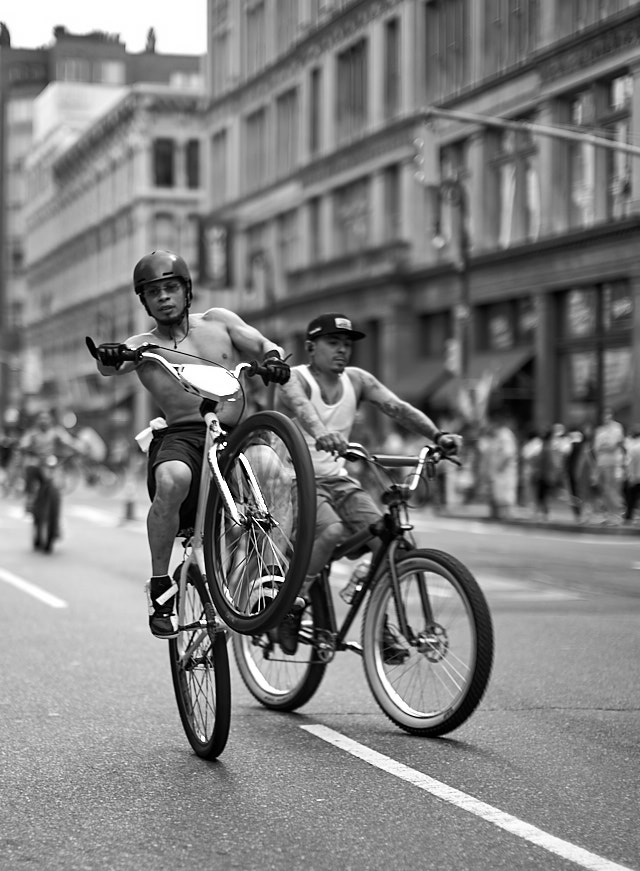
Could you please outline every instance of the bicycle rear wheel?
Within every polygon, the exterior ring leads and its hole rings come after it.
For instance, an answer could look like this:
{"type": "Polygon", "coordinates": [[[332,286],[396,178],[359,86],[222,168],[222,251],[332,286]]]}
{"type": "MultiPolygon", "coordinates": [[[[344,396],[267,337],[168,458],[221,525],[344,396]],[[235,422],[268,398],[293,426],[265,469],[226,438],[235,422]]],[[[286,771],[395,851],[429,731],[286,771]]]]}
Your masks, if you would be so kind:
{"type": "MultiPolygon", "coordinates": [[[[197,755],[208,760],[217,758],[225,747],[229,733],[231,710],[231,691],[229,663],[225,632],[217,622],[202,579],[195,567],[190,567],[185,589],[185,600],[179,610],[181,621],[179,636],[169,640],[169,651],[173,684],[182,725],[192,747],[197,755]]],[[[179,583],[180,566],[173,575],[179,583]]]]}
{"type": "Polygon", "coordinates": [[[402,634],[389,572],[382,576],[374,587],[364,615],[362,632],[363,662],[370,689],[383,712],[399,727],[410,733],[433,737],[447,733],[459,727],[477,707],[487,686],[493,661],[493,633],[491,617],[485,598],[473,576],[460,561],[442,551],[421,549],[403,554],[395,563],[399,581],[402,607],[410,630],[407,638],[402,634]]]}
{"type": "Polygon", "coordinates": [[[239,524],[233,520],[217,487],[212,487],[208,500],[205,519],[204,551],[207,579],[213,601],[222,620],[235,631],[249,634],[275,627],[290,610],[306,573],[314,537],[316,500],[314,475],[307,445],[295,424],[279,412],[266,411],[254,414],[238,426],[229,439],[220,461],[221,472],[230,489],[240,515],[239,524]]]}
{"type": "Polygon", "coordinates": [[[310,587],[307,606],[303,612],[297,649],[294,654],[285,654],[279,646],[277,628],[258,634],[250,635],[234,635],[232,641],[235,659],[242,679],[250,693],[262,704],[269,709],[283,711],[293,711],[305,704],[315,693],[321,682],[331,655],[323,656],[321,645],[331,628],[326,589],[321,583],[316,582],[310,587]]]}

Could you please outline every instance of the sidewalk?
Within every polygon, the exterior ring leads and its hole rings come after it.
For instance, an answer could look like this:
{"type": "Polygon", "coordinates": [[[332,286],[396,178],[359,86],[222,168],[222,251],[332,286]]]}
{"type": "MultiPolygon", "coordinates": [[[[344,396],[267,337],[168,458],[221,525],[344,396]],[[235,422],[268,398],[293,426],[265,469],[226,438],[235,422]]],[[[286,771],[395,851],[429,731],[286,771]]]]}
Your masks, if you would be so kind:
{"type": "Polygon", "coordinates": [[[489,506],[484,503],[475,503],[444,506],[437,512],[439,516],[487,522],[496,525],[506,525],[562,531],[577,534],[598,534],[618,536],[640,536],[640,523],[638,517],[633,523],[626,523],[621,520],[619,524],[606,523],[600,515],[588,516],[581,522],[576,521],[568,503],[560,498],[551,501],[548,521],[535,516],[531,509],[516,505],[510,512],[510,516],[491,517],[489,506]]]}

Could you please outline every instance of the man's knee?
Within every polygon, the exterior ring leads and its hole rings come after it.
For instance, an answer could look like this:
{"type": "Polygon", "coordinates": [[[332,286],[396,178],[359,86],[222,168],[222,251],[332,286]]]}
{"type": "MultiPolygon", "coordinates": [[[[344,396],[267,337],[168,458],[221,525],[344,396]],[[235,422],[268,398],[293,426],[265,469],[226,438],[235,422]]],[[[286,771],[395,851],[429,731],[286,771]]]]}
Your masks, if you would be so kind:
{"type": "Polygon", "coordinates": [[[326,547],[333,548],[346,538],[347,532],[346,528],[343,523],[337,521],[328,525],[321,530],[317,538],[326,547]]]}
{"type": "Polygon", "coordinates": [[[154,500],[172,504],[181,504],[188,494],[191,482],[191,471],[184,463],[162,463],[156,467],[155,476],[156,489],[154,500]]]}

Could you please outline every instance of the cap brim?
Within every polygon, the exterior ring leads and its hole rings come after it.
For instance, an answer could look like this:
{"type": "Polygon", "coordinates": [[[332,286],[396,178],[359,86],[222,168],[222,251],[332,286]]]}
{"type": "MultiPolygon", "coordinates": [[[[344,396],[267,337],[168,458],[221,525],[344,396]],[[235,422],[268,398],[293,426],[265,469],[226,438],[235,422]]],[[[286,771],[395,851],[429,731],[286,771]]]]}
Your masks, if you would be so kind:
{"type": "Polygon", "coordinates": [[[356,341],[365,338],[366,334],[356,330],[336,329],[330,330],[322,330],[311,334],[307,334],[307,339],[311,340],[332,335],[348,335],[352,340],[356,341]]]}

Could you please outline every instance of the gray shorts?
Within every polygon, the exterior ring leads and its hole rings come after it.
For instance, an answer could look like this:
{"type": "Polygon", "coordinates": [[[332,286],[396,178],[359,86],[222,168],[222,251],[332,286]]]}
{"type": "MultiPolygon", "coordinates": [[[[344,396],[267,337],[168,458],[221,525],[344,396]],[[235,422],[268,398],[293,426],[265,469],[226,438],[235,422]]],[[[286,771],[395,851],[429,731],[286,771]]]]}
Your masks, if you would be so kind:
{"type": "Polygon", "coordinates": [[[379,520],[382,515],[380,510],[368,492],[364,490],[357,480],[349,476],[336,476],[327,478],[320,478],[316,479],[317,497],[317,513],[316,522],[317,534],[337,521],[342,521],[347,530],[347,534],[352,534],[379,520]]]}

